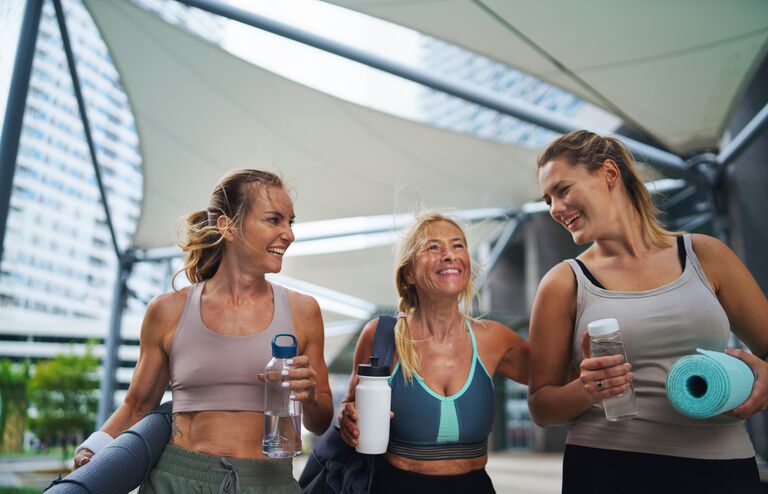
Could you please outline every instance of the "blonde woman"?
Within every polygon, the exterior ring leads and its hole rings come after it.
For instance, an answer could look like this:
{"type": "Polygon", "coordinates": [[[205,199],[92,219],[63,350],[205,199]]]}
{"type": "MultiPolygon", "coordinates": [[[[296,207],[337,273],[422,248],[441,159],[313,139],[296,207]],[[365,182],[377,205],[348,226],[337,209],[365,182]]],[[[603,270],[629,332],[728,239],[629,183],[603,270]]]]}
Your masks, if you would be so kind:
{"type": "MultiPolygon", "coordinates": [[[[396,278],[400,312],[395,329],[395,358],[390,362],[393,418],[391,424],[389,445],[384,468],[376,470],[372,492],[381,493],[472,492],[477,494],[494,492],[491,481],[484,469],[487,461],[487,439],[494,418],[494,391],[492,376],[498,373],[522,383],[528,383],[528,343],[507,327],[494,321],[472,319],[467,314],[473,298],[472,269],[465,233],[455,221],[445,216],[432,213],[418,216],[407,231],[400,246],[396,278]]],[[[357,376],[353,373],[347,396],[343,401],[339,420],[343,440],[353,447],[360,432],[356,423],[359,417],[354,405],[357,376]]],[[[372,350],[377,323],[376,319],[367,324],[357,342],[354,365],[367,362],[372,350]]]]}
{"type": "MultiPolygon", "coordinates": [[[[291,333],[298,339],[298,354],[288,377],[292,391],[303,404],[303,424],[318,435],[325,431],[333,415],[331,397],[323,354],[324,336],[319,307],[316,300],[267,281],[264,274],[280,272],[284,253],[294,240],[292,229],[294,213],[291,199],[276,174],[247,168],[228,175],[215,186],[208,208],[188,215],[186,240],[181,246],[187,255],[184,270],[193,286],[158,296],[148,307],[140,335],[140,356],[125,400],[94,437],[114,437],[137,422],[144,414],[157,406],[170,383],[173,397],[173,434],[158,463],[141,488],[140,493],[225,492],[272,494],[301,492],[292,476],[291,459],[266,459],[261,450],[264,430],[264,384],[257,378],[271,357],[271,339],[278,333],[291,333]]],[[[96,450],[92,442],[76,453],[75,467],[87,463],[96,450]]]]}
{"type": "Polygon", "coordinates": [[[768,302],[747,269],[726,245],[707,235],[668,232],[659,224],[648,192],[637,173],[631,155],[620,141],[581,130],[559,137],[544,150],[538,160],[539,186],[553,219],[570,232],[576,245],[591,244],[580,256],[557,265],[542,279],[533,305],[530,331],[531,357],[530,410],[535,422],[544,426],[571,422],[564,459],[563,493],[619,492],[624,493],[646,492],[747,493],[758,491],[758,478],[753,449],[742,422],[768,405],[768,364],[762,360],[768,351],[768,302]],[[756,378],[752,394],[746,402],[728,414],[705,420],[691,419],[676,413],[665,394],[665,376],[676,360],[701,348],[724,351],[732,331],[754,352],[728,351],[751,366],[756,378]],[[591,358],[586,327],[590,321],[615,317],[620,325],[629,363],[619,356],[591,358]],[[599,406],[603,399],[625,392],[632,382],[638,402],[638,417],[624,422],[608,422],[599,406]]]}

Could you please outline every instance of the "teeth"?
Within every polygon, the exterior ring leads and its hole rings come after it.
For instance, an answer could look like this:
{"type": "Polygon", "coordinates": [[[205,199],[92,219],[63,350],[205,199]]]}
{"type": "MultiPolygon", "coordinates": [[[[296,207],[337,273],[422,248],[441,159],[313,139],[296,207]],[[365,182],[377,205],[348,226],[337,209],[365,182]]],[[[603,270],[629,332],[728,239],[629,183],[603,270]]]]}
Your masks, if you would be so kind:
{"type": "Polygon", "coordinates": [[[448,268],[450,269],[446,269],[438,271],[438,274],[458,274],[459,272],[459,270],[454,268],[448,268]]]}
{"type": "Polygon", "coordinates": [[[564,218],[563,221],[567,227],[570,224],[581,216],[581,213],[578,213],[568,218],[564,218]]]}
{"type": "Polygon", "coordinates": [[[269,247],[268,252],[276,254],[281,256],[285,253],[285,249],[275,248],[270,248],[269,247]]]}

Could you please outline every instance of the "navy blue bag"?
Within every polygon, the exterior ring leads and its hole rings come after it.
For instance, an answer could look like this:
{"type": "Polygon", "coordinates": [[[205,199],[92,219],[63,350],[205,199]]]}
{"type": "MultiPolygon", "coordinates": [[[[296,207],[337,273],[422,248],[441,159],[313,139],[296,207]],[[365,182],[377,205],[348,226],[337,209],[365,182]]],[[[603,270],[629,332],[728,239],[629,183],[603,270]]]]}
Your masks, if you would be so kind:
{"type": "MultiPolygon", "coordinates": [[[[303,494],[367,494],[370,490],[376,465],[384,460],[382,455],[367,455],[359,453],[352,447],[348,446],[341,438],[339,428],[333,424],[320,438],[311,452],[299,480],[303,494]]],[[[372,354],[379,357],[381,362],[391,363],[395,351],[394,330],[396,319],[390,316],[380,316],[374,338],[372,354]]]]}

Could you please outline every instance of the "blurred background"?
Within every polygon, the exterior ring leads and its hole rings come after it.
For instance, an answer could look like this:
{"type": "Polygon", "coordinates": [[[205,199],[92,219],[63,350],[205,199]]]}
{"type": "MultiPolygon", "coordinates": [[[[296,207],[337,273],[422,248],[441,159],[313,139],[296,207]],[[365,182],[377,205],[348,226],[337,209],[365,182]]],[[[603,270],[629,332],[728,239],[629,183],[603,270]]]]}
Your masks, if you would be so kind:
{"type": "MultiPolygon", "coordinates": [[[[535,156],[546,143],[565,131],[585,128],[622,137],[637,158],[666,224],[672,229],[707,233],[724,239],[744,261],[764,291],[768,290],[768,227],[762,202],[768,189],[768,4],[761,0],[663,2],[475,0],[282,1],[227,0],[0,0],[0,108],[2,112],[0,160],[0,481],[0,492],[37,492],[68,465],[73,447],[100,425],[125,395],[138,354],[139,326],[148,301],[173,287],[172,277],[182,264],[175,243],[179,221],[186,213],[205,208],[214,183],[228,171],[246,166],[278,171],[292,188],[297,215],[296,238],[275,281],[318,298],[326,325],[326,353],[337,403],[345,393],[356,335],[369,318],[394,311],[393,250],[400,230],[420,208],[441,209],[467,222],[474,259],[480,267],[477,312],[527,335],[529,309],[539,280],[557,261],[579,254],[569,235],[549,219],[536,185],[535,156]]],[[[566,427],[539,429],[529,420],[525,387],[499,379],[490,471],[499,492],[559,492],[560,458],[566,427]]],[[[761,462],[768,449],[765,415],[760,414],[747,423],[761,462]]],[[[176,289],[189,284],[182,274],[175,279],[176,289]]]]}

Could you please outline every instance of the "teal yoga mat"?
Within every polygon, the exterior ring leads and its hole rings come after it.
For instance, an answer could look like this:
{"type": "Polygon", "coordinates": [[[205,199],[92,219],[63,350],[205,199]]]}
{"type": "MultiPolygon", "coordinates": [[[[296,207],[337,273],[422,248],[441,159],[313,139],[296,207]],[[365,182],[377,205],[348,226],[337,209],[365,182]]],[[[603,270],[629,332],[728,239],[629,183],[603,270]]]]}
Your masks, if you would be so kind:
{"type": "Polygon", "coordinates": [[[754,374],[748,365],[739,359],[720,352],[697,349],[698,354],[680,358],[672,367],[667,376],[666,385],[667,397],[674,408],[680,413],[686,416],[699,419],[706,419],[730,410],[744,402],[750,395],[754,380],[754,374]]]}

